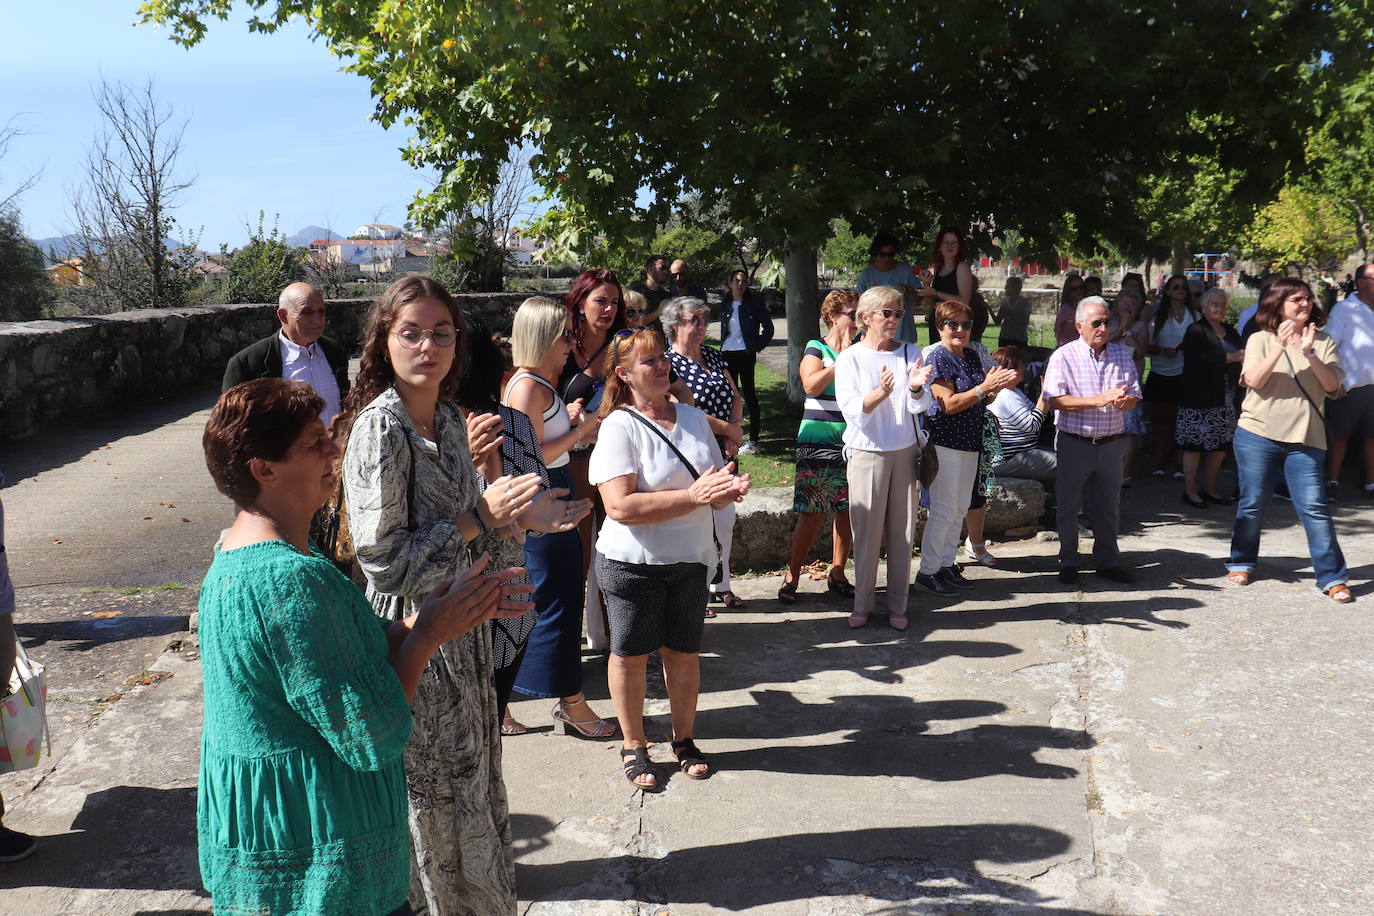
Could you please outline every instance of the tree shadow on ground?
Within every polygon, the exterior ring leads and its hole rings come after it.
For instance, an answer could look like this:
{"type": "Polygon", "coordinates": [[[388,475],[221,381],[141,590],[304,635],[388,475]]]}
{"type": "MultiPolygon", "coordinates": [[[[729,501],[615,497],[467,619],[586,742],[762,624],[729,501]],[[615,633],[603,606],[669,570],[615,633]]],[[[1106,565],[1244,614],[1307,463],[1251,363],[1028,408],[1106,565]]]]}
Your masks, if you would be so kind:
{"type": "Polygon", "coordinates": [[[40,837],[40,851],[20,867],[0,874],[0,882],[21,885],[100,889],[187,890],[203,893],[197,856],[195,787],[160,789],[120,786],[89,794],[69,833],[40,837]]]}
{"type": "Polygon", "coordinates": [[[967,699],[922,702],[903,696],[866,695],[833,697],[824,702],[806,703],[787,690],[750,690],[754,704],[698,711],[697,719],[698,733],[717,738],[737,738],[762,741],[810,735],[825,735],[845,731],[844,740],[882,742],[928,732],[931,722],[990,717],[1005,712],[1007,707],[1001,702],[967,699]],[[880,723],[870,726],[859,723],[880,723]]]}
{"type": "Polygon", "coordinates": [[[64,643],[62,651],[81,652],[124,640],[166,635],[189,630],[189,617],[184,615],[171,616],[143,616],[100,619],[84,617],[66,621],[25,623],[21,620],[15,623],[16,634],[23,640],[27,648],[41,647],[53,642],[64,643]]]}
{"type": "Polygon", "coordinates": [[[697,904],[731,912],[777,904],[799,906],[813,899],[853,897],[863,900],[863,912],[908,913],[912,906],[931,907],[931,911],[988,914],[1023,908],[1063,916],[1100,916],[1090,911],[1056,904],[1056,900],[1003,876],[991,877],[980,872],[980,863],[1002,866],[1034,862],[1050,865],[1069,851],[1073,840],[1066,833],[1030,824],[979,824],[917,827],[891,827],[788,835],[676,850],[658,858],[629,854],[551,864],[517,864],[517,881],[523,899],[575,901],[594,900],[641,901],[660,906],[697,904]],[[886,901],[891,907],[873,908],[886,901]]]}

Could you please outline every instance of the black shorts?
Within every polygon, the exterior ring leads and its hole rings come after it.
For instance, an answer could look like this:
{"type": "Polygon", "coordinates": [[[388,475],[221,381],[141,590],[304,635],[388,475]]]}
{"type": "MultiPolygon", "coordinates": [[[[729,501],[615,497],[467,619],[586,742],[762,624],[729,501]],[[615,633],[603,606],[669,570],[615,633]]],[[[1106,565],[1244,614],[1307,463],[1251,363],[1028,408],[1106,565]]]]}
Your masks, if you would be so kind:
{"type": "Polygon", "coordinates": [[[663,565],[629,563],[608,559],[597,553],[597,583],[602,593],[608,622],[611,653],[620,656],[642,656],[662,647],[682,653],[700,652],[708,593],[707,583],[709,572],[703,563],[682,563],[663,565]]]}
{"type": "Polygon", "coordinates": [[[1326,414],[1332,438],[1365,437],[1374,436],[1374,385],[1366,385],[1350,389],[1345,397],[1327,401],[1326,414]]]}

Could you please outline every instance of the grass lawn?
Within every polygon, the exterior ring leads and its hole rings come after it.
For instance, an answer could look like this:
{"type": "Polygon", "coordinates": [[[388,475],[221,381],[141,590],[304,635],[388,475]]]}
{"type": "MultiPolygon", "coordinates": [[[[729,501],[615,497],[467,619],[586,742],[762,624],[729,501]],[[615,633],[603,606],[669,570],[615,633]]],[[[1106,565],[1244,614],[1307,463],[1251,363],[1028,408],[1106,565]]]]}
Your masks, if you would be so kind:
{"type": "Polygon", "coordinates": [[[788,402],[786,379],[761,363],[755,367],[755,384],[760,403],[763,433],[758,443],[761,453],[740,457],[740,471],[750,474],[752,485],[758,487],[793,486],[796,435],[802,411],[801,405],[788,402]]]}

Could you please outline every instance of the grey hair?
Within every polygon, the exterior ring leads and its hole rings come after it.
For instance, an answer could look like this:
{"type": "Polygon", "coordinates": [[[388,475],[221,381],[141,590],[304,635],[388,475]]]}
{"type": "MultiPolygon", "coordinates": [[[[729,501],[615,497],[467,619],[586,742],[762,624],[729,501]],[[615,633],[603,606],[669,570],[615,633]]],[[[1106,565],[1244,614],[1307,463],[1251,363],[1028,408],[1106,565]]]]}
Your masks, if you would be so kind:
{"type": "Polygon", "coordinates": [[[1109,315],[1111,311],[1110,307],[1104,298],[1100,296],[1089,296],[1079,301],[1076,308],[1075,315],[1075,323],[1083,323],[1086,319],[1086,309],[1095,306],[1103,308],[1109,315]]]}
{"type": "Polygon", "coordinates": [[[874,286],[864,291],[859,297],[856,309],[856,322],[862,322],[867,315],[880,311],[885,308],[901,308],[901,293],[895,288],[888,286],[874,286]]]}
{"type": "Polygon", "coordinates": [[[677,329],[690,315],[701,314],[710,314],[707,304],[699,298],[687,296],[679,296],[667,300],[662,306],[659,317],[667,339],[671,342],[675,337],[677,329]]]}
{"type": "Polygon", "coordinates": [[[1224,290],[1217,287],[1211,287],[1202,296],[1199,305],[1204,306],[1210,301],[1208,300],[1219,296],[1224,306],[1229,303],[1229,296],[1224,290]]]}
{"type": "Polygon", "coordinates": [[[299,283],[292,283],[283,289],[279,295],[278,306],[291,313],[299,312],[306,304],[312,294],[317,294],[317,290],[307,284],[299,283]],[[306,292],[301,291],[302,287],[310,291],[306,292]]]}

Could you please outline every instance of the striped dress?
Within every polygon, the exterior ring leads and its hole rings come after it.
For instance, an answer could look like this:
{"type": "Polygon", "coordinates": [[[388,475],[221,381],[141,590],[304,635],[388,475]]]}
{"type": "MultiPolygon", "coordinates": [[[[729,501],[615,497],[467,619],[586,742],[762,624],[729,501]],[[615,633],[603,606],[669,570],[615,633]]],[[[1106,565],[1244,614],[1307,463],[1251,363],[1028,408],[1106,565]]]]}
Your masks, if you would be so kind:
{"type": "MultiPolygon", "coordinates": [[[[842,453],[845,422],[836,400],[834,379],[819,396],[806,398],[797,438],[794,511],[814,513],[848,512],[848,484],[844,459],[842,453]]],[[[832,368],[839,354],[821,339],[808,341],[804,354],[820,359],[824,367],[832,368]]]]}

